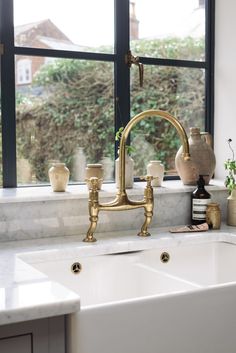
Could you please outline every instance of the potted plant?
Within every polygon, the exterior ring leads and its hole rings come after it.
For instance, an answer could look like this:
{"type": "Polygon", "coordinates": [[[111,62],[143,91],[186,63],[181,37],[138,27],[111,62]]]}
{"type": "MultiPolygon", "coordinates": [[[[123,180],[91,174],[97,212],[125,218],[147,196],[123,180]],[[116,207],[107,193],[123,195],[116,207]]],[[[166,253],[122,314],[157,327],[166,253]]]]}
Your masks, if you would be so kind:
{"type": "Polygon", "coordinates": [[[234,151],[231,145],[232,139],[228,139],[228,144],[230,149],[232,153],[232,158],[227,159],[224,164],[225,168],[228,172],[228,174],[226,177],[225,181],[225,185],[229,191],[230,196],[228,197],[227,212],[227,224],[232,226],[236,226],[236,163],[234,151]]]}
{"type": "Polygon", "coordinates": [[[228,172],[228,175],[226,176],[225,185],[231,194],[234,189],[235,191],[236,187],[236,176],[235,178],[236,170],[236,162],[235,158],[234,151],[231,145],[232,139],[228,139],[228,142],[227,140],[230,149],[232,153],[232,159],[227,159],[224,164],[225,168],[228,172]]]}

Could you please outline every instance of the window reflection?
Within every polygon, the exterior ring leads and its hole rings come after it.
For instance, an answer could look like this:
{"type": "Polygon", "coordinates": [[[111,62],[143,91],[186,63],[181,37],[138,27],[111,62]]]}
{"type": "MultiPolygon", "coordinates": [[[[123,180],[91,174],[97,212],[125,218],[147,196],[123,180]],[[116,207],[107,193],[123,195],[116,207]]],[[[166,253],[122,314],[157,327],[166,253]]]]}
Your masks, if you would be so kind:
{"type": "Polygon", "coordinates": [[[149,57],[173,59],[196,60],[205,60],[205,6],[197,0],[149,0],[147,5],[147,0],[137,0],[135,1],[130,1],[130,31],[131,49],[136,55],[149,57]],[[184,50],[186,40],[192,43],[192,50],[184,50]],[[144,45],[149,40],[149,49],[144,45]],[[199,43],[201,46],[201,52],[198,51],[199,43]],[[173,42],[174,45],[169,45],[173,42]]]}
{"type": "Polygon", "coordinates": [[[114,41],[114,1],[110,0],[92,0],[88,1],[68,0],[67,1],[49,0],[34,1],[30,0],[14,0],[14,17],[15,45],[25,47],[65,50],[73,51],[106,52],[113,53],[114,41]]]}

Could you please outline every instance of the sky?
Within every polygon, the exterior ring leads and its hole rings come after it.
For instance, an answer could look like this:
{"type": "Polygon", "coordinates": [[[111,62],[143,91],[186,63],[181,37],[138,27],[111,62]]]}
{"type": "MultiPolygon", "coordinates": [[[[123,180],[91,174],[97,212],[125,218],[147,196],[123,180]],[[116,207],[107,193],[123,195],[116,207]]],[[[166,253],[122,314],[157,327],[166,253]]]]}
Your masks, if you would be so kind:
{"type": "MultiPolygon", "coordinates": [[[[50,18],[54,24],[62,30],[75,44],[91,46],[107,45],[113,43],[114,33],[113,29],[114,25],[113,20],[114,4],[114,0],[36,0],[14,0],[14,17],[15,25],[25,24],[45,19],[50,18]]],[[[196,7],[198,2],[197,0],[136,0],[136,15],[140,23],[139,28],[140,38],[159,36],[171,33],[178,28],[182,28],[185,22],[196,7]]]]}

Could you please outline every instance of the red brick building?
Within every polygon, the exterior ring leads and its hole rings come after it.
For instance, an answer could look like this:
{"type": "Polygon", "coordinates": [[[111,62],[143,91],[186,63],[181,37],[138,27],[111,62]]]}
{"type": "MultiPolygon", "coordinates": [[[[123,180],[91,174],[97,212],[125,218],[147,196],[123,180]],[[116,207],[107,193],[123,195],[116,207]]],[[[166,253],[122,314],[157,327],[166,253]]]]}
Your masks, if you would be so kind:
{"type": "MultiPolygon", "coordinates": [[[[15,27],[15,46],[21,46],[35,48],[53,49],[74,50],[83,50],[85,49],[76,45],[57,27],[52,23],[50,19],[47,19],[42,21],[36,22],[15,27]]],[[[19,54],[16,58],[16,66],[15,70],[16,74],[16,86],[20,86],[29,85],[32,83],[32,78],[42,65],[46,64],[55,59],[47,57],[27,56],[19,56],[19,54]]]]}

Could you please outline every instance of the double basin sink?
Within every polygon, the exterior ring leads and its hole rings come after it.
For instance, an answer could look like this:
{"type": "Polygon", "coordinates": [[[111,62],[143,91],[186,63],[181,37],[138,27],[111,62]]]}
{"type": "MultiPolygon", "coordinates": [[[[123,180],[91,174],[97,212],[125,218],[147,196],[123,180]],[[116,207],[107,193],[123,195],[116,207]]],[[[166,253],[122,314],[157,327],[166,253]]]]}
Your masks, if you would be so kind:
{"type": "Polygon", "coordinates": [[[39,262],[33,255],[27,255],[27,261],[36,269],[45,274],[52,280],[60,283],[79,294],[81,303],[81,310],[67,317],[67,348],[69,353],[95,353],[99,352],[108,353],[200,353],[235,353],[236,337],[234,330],[236,326],[236,311],[235,307],[236,289],[236,245],[225,241],[204,241],[194,244],[184,244],[165,247],[157,246],[148,250],[91,256],[75,255],[62,257],[56,260],[47,253],[44,259],[41,255],[39,262]]]}

